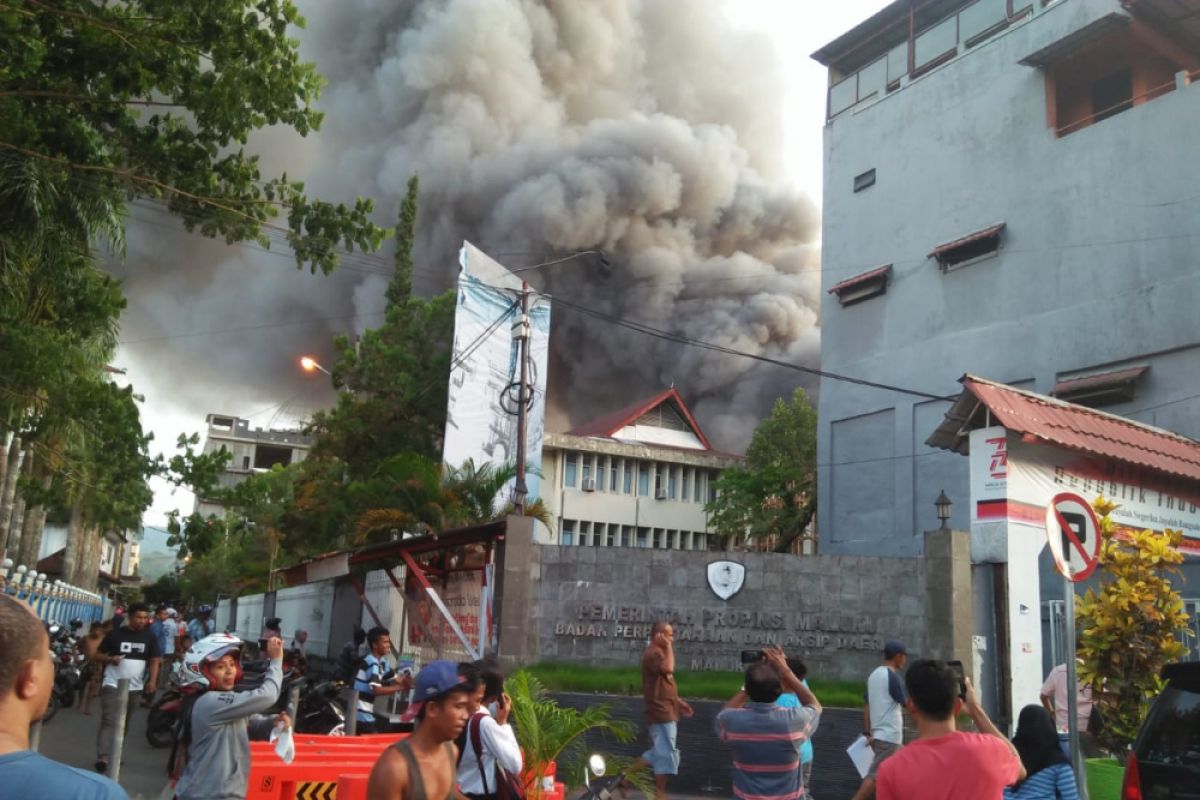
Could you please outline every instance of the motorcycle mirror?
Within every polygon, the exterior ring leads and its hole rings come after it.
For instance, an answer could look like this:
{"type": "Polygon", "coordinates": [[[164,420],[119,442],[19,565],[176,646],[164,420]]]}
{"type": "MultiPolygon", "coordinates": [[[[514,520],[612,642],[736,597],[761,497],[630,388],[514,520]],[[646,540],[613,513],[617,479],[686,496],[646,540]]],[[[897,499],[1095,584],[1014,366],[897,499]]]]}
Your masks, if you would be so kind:
{"type": "Polygon", "coordinates": [[[601,777],[605,775],[606,769],[606,760],[599,754],[592,754],[588,760],[588,766],[591,772],[597,777],[601,777]]]}

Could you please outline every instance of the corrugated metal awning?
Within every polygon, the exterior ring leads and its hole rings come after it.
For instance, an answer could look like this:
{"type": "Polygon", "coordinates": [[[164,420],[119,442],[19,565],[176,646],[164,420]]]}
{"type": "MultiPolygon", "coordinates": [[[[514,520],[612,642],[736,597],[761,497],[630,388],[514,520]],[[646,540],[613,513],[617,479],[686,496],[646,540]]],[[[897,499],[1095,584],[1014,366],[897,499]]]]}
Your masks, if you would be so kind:
{"type": "Polygon", "coordinates": [[[964,389],[936,431],[927,439],[928,446],[968,453],[969,431],[986,425],[989,414],[993,423],[1042,443],[1123,461],[1165,474],[1200,480],[1200,443],[1179,434],[1090,408],[966,374],[961,380],[964,389]]]}

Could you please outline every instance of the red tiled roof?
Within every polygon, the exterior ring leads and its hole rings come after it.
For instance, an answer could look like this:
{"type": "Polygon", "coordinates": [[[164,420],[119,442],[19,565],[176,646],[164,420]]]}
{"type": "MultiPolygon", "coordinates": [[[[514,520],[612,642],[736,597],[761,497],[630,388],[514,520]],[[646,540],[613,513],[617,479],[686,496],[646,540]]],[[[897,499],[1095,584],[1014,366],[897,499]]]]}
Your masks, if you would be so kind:
{"type": "Polygon", "coordinates": [[[845,291],[858,287],[875,279],[882,277],[886,277],[890,272],[892,268],[892,264],[887,264],[882,266],[846,279],[836,284],[828,290],[828,293],[835,294],[840,294],[845,291]]]}
{"type": "Polygon", "coordinates": [[[706,450],[712,450],[711,444],[694,418],[679,392],[673,387],[651,397],[635,403],[568,431],[568,435],[587,437],[610,438],[619,430],[634,423],[642,416],[665,402],[673,401],[676,407],[706,450]]]}
{"type": "Polygon", "coordinates": [[[974,408],[985,406],[997,424],[1043,443],[1117,459],[1163,473],[1200,481],[1200,442],[1178,434],[1083,406],[1030,392],[967,374],[961,380],[965,391],[947,415],[947,420],[929,440],[929,445],[960,450],[961,441],[954,441],[950,428],[961,431],[969,425],[974,414],[966,409],[967,404],[974,408]]]}
{"type": "Polygon", "coordinates": [[[926,257],[937,258],[947,252],[982,239],[998,235],[1005,227],[1007,223],[1001,222],[954,240],[939,245],[926,257]]]}
{"type": "Polygon", "coordinates": [[[1140,366],[1131,368],[1064,380],[1058,382],[1050,392],[1051,396],[1056,396],[1068,393],[1072,394],[1088,390],[1108,388],[1135,381],[1148,371],[1149,366],[1140,366]]]}

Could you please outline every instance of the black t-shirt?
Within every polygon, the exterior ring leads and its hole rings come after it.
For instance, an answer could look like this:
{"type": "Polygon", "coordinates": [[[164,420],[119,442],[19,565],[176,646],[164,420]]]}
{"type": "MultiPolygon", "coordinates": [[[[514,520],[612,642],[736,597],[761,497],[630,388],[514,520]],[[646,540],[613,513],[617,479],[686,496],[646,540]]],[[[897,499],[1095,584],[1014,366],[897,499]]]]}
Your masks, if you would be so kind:
{"type": "Polygon", "coordinates": [[[105,667],[103,685],[116,687],[120,678],[129,678],[131,682],[130,691],[139,691],[143,688],[145,671],[150,660],[161,657],[157,639],[147,626],[138,632],[124,626],[107,634],[98,647],[99,652],[111,656],[122,656],[121,663],[114,665],[110,664],[105,667]]]}

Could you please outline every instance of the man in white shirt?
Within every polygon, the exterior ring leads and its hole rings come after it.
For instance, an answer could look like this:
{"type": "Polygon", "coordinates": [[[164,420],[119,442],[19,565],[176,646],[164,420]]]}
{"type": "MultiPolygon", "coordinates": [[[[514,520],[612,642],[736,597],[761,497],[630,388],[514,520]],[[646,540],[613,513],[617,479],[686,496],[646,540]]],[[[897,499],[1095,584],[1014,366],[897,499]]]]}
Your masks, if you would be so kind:
{"type": "Polygon", "coordinates": [[[94,769],[102,774],[108,771],[110,752],[118,722],[117,713],[119,680],[128,678],[130,682],[124,733],[127,734],[135,708],[143,696],[152,697],[156,691],[161,662],[158,641],[148,628],[151,618],[149,607],[143,603],[136,603],[130,606],[125,626],[116,628],[105,637],[98,647],[96,661],[105,667],[100,691],[101,721],[97,734],[97,758],[94,769]]]}
{"type": "Polygon", "coordinates": [[[486,660],[480,664],[480,687],[472,698],[471,716],[465,729],[458,768],[458,779],[462,793],[472,800],[494,800],[497,794],[497,765],[512,776],[519,776],[523,768],[522,754],[509,721],[512,700],[503,691],[504,676],[496,664],[486,660]],[[490,707],[494,705],[494,716],[490,707]]]}
{"type": "Polygon", "coordinates": [[[868,678],[866,700],[864,707],[864,733],[874,753],[874,759],[869,770],[853,800],[865,800],[874,796],[875,788],[875,777],[880,765],[888,758],[900,750],[903,742],[903,719],[901,710],[907,704],[907,695],[900,673],[907,661],[907,652],[904,644],[897,641],[887,641],[883,653],[883,664],[874,670],[868,678]]]}

